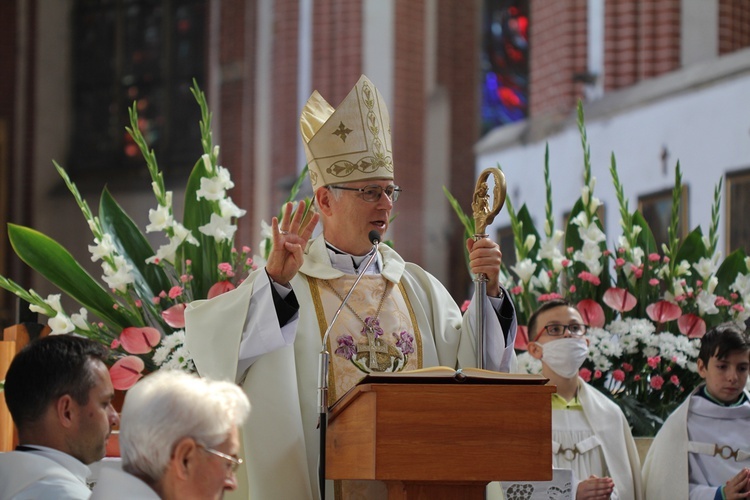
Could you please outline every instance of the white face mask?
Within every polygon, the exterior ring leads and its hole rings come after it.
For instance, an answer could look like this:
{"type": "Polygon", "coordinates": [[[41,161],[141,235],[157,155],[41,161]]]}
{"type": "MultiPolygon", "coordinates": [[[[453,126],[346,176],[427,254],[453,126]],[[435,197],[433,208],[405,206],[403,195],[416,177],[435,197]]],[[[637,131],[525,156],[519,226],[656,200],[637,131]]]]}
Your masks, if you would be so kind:
{"type": "Polygon", "coordinates": [[[587,357],[588,351],[588,346],[585,339],[581,338],[565,338],[552,341],[543,344],[537,343],[542,349],[542,361],[554,372],[560,376],[566,378],[571,378],[577,375],[579,369],[587,357]]]}

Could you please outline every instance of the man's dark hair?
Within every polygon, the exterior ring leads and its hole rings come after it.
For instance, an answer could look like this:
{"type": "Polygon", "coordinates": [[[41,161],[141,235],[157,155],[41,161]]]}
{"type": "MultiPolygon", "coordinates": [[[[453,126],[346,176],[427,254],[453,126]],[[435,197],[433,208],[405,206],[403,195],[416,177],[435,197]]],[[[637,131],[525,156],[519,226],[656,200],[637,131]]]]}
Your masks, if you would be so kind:
{"type": "Polygon", "coordinates": [[[747,331],[735,323],[727,322],[719,325],[708,331],[701,339],[701,345],[699,353],[699,358],[707,368],[709,359],[714,356],[718,359],[723,359],[729,354],[736,351],[750,351],[750,340],[748,337],[747,331]]]}
{"type": "Polygon", "coordinates": [[[68,394],[80,405],[88,404],[90,390],[94,387],[95,381],[90,361],[95,360],[106,361],[109,354],[107,347],[95,341],[71,335],[52,335],[31,342],[18,353],[11,363],[6,375],[5,388],[5,398],[13,420],[18,428],[34,422],[42,416],[48,405],[64,395],[68,394]]]}
{"type": "Polygon", "coordinates": [[[533,312],[529,319],[527,327],[529,341],[533,341],[537,333],[537,321],[540,314],[551,309],[559,307],[572,307],[571,303],[565,299],[560,298],[558,299],[552,299],[544,303],[533,312]]]}

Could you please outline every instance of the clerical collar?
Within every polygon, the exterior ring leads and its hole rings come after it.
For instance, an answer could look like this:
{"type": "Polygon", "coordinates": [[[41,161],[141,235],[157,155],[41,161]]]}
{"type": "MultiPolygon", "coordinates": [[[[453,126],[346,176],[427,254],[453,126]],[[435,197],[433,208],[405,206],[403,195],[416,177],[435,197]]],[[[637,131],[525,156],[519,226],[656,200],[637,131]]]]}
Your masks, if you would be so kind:
{"type": "Polygon", "coordinates": [[[743,405],[746,401],[747,397],[744,392],[741,395],[737,401],[730,403],[726,403],[719,400],[713,396],[709,393],[706,386],[704,384],[699,390],[696,394],[708,400],[717,405],[724,407],[735,407],[743,405]]]}
{"type": "MultiPolygon", "coordinates": [[[[361,265],[371,256],[373,250],[362,256],[356,256],[343,251],[326,241],[326,246],[331,262],[332,267],[347,274],[359,274],[361,265]]],[[[379,274],[381,269],[380,260],[380,256],[378,255],[368,270],[365,270],[366,273],[379,274]]]]}

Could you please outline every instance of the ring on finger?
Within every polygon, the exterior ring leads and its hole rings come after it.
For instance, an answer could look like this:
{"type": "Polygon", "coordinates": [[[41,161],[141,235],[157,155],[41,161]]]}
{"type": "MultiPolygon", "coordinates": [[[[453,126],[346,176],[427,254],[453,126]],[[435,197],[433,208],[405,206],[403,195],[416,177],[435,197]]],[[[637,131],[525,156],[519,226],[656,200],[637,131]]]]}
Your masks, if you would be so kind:
{"type": "Polygon", "coordinates": [[[288,231],[280,230],[280,234],[283,235],[288,235],[289,233],[288,231]]]}

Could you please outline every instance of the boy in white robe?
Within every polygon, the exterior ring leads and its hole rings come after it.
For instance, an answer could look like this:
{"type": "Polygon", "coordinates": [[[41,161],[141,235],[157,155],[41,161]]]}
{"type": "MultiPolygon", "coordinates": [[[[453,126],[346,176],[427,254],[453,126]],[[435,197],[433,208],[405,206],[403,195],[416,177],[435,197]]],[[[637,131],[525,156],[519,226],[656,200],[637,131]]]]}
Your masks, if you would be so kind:
{"type": "Polygon", "coordinates": [[[725,323],[707,332],[701,340],[701,347],[697,363],[699,373],[705,380],[669,417],[657,435],[644,462],[643,474],[647,498],[706,500],[725,500],[750,497],[750,402],[745,387],[750,366],[750,341],[745,330],[734,323],[725,323]]]}
{"type": "MultiPolygon", "coordinates": [[[[240,381],[255,406],[242,435],[246,450],[264,450],[250,454],[246,463],[251,498],[309,500],[318,499],[318,459],[320,453],[317,392],[318,363],[323,334],[357,276],[364,275],[329,335],[329,406],[371,371],[399,371],[439,365],[454,367],[476,366],[474,302],[463,317],[454,299],[436,278],[415,264],[406,262],[395,250],[381,244],[372,265],[366,265],[374,250],[369,235],[374,230],[382,237],[388,229],[394,204],[402,191],[395,183],[388,110],[382,97],[364,74],[336,110],[316,90],[303,109],[300,122],[318,214],[303,218],[304,202],[293,216],[290,204],[285,207],[282,220],[272,219],[273,247],[265,268],[257,271],[236,289],[207,301],[193,301],[186,310],[186,344],[201,375],[240,381]],[[322,220],[323,234],[310,241],[318,216],[322,220]]],[[[488,276],[487,295],[484,299],[485,368],[507,372],[513,368],[516,323],[513,304],[498,282],[502,255],[497,243],[485,238],[467,242],[471,271],[488,276]]],[[[325,498],[358,498],[379,499],[386,493],[383,483],[362,485],[361,491],[344,490],[329,483],[325,498]]]]}
{"type": "Polygon", "coordinates": [[[552,415],[553,467],[572,469],[574,481],[570,488],[576,499],[643,499],[641,483],[640,462],[627,420],[618,406],[605,396],[578,377],[578,372],[588,353],[588,339],[584,336],[587,329],[579,312],[565,300],[558,299],[543,303],[531,317],[528,326],[530,341],[528,353],[542,362],[542,374],[557,386],[557,393],[553,394],[552,415]]]}

